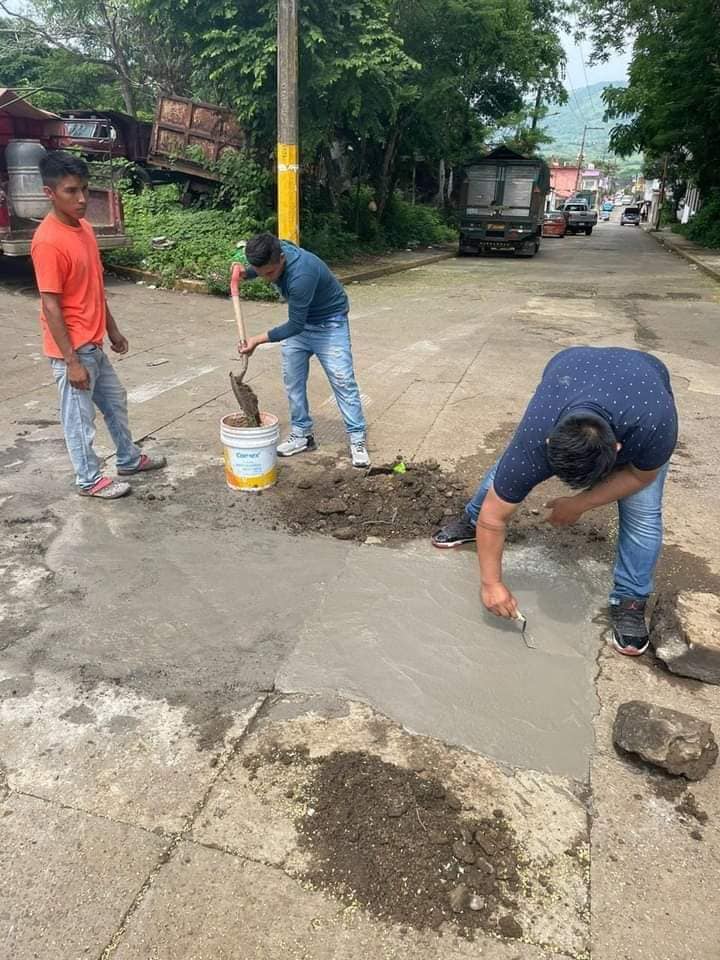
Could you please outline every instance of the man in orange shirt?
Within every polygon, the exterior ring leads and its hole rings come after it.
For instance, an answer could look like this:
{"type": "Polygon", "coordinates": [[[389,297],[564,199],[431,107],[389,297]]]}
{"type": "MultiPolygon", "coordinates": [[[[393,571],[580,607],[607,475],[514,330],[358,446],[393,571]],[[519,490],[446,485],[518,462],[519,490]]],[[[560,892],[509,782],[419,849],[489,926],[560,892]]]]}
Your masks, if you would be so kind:
{"type": "Polygon", "coordinates": [[[62,152],[53,152],[42,158],[40,168],[46,194],[53,207],[34,234],[31,251],[41,302],[41,318],[44,350],[50,361],[59,392],[60,410],[67,448],[76,473],[76,484],[81,495],[110,500],[120,498],[131,491],[129,483],[103,476],[101,461],[94,449],[96,407],[102,412],[109,432],[117,448],[117,474],[123,476],[158,469],[166,465],[165,457],[151,457],[141,452],[133,441],[128,422],[127,395],[103,349],[104,338],[108,336],[112,351],[122,355],[128,352],[128,341],[120,332],[105,298],[103,270],[94,230],[84,218],[87,205],[89,172],[84,160],[62,152]]]}

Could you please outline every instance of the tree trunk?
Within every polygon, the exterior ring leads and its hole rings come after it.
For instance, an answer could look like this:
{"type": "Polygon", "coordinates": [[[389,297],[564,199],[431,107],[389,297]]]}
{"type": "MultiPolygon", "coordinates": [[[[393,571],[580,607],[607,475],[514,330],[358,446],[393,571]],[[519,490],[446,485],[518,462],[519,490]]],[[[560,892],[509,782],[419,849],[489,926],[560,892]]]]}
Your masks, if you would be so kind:
{"type": "Polygon", "coordinates": [[[395,173],[394,168],[400,137],[400,128],[396,124],[386,142],[383,157],[382,171],[378,185],[377,193],[378,219],[382,219],[395,182],[395,173]]]}
{"type": "Polygon", "coordinates": [[[441,208],[444,204],[446,183],[446,171],[445,160],[441,159],[439,162],[438,171],[438,189],[436,197],[436,206],[441,208]]]}
{"type": "Polygon", "coordinates": [[[133,117],[136,116],[136,108],[134,94],[131,84],[127,77],[118,70],[118,81],[126,112],[133,117]]]}
{"type": "Polygon", "coordinates": [[[454,185],[454,171],[451,167],[447,178],[446,201],[446,205],[449,206],[451,202],[451,198],[454,185]]]}

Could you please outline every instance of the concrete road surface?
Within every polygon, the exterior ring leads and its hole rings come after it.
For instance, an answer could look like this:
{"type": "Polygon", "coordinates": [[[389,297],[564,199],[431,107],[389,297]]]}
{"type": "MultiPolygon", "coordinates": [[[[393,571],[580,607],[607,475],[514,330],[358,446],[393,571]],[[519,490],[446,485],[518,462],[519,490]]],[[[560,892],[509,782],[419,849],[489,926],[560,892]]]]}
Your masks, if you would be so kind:
{"type": "MultiPolygon", "coordinates": [[[[439,553],[422,540],[392,547],[289,534],[280,523],[253,522],[253,502],[224,486],[218,419],[234,407],[227,376],[235,361],[234,319],[229,302],[108,280],[109,300],[132,351],[118,362],[136,438],[170,459],[167,472],[135,480],[133,496],[114,504],[82,501],[74,493],[49,368],[39,349],[36,296],[28,269],[0,263],[0,516],[3,525],[0,618],[0,956],[11,958],[260,958],[448,957],[714,960],[718,953],[720,773],[691,788],[706,822],[687,817],[662,780],[617,758],[609,738],[615,706],[640,696],[703,716],[720,728],[718,689],[670,678],[648,659],[630,663],[610,653],[603,632],[615,520],[611,508],[583,519],[575,530],[557,533],[542,526],[541,505],[557,487],[550,483],[527,502],[507,552],[508,577],[528,617],[538,649],[482,612],[473,550],[439,553]],[[296,820],[283,809],[282,794],[263,797],[242,776],[249,750],[268,751],[268,742],[301,744],[317,757],[345,747],[375,753],[403,766],[422,745],[432,769],[452,769],[470,810],[490,811],[500,797],[533,868],[553,877],[554,895],[528,884],[513,908],[523,935],[488,930],[473,944],[451,932],[405,928],[340,909],[336,902],[299,881],[296,820]]],[[[571,344],[635,346],[656,353],[670,368],[681,413],[681,440],[667,486],[666,545],[659,583],[720,592],[718,471],[720,400],[720,289],[638,230],[602,223],[590,238],[546,239],[536,259],[462,258],[349,287],[354,351],[375,461],[434,459],[472,488],[505,442],[550,356],[571,344]]],[[[347,462],[346,442],[328,384],[314,367],[309,390],[320,448],[313,462],[347,462]]],[[[250,379],[265,409],[287,418],[276,345],[267,345],[251,358],[250,379]]],[[[282,305],[250,304],[245,308],[251,333],[268,328],[285,315],[282,305]]],[[[300,462],[281,466],[280,484],[293,484],[300,462]]],[[[100,426],[98,445],[111,458],[108,437],[100,426]]]]}

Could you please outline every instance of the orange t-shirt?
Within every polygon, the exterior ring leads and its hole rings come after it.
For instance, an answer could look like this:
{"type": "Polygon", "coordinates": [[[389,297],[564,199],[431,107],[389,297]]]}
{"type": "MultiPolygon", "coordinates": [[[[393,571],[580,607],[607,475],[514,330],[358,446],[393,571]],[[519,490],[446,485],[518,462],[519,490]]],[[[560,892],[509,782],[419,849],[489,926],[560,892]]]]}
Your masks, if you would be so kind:
{"type": "MultiPolygon", "coordinates": [[[[78,227],[65,225],[50,212],[37,229],[32,240],[31,252],[39,293],[60,294],[64,321],[74,348],[89,344],[102,344],[106,333],[106,313],[103,269],[94,232],[90,224],[83,219],[78,227]]],[[[62,354],[48,328],[46,319],[41,309],[44,353],[50,357],[61,358],[62,354]]]]}

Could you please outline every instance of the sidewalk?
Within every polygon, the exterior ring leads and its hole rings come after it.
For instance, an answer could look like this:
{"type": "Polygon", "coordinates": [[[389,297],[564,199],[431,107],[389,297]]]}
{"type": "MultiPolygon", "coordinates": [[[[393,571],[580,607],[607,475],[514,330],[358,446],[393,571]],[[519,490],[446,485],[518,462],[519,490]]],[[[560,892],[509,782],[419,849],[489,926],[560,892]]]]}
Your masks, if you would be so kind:
{"type": "Polygon", "coordinates": [[[670,228],[663,228],[658,231],[654,231],[645,226],[645,231],[667,249],[677,254],[687,260],[716,281],[720,282],[720,251],[714,251],[689,240],[683,236],[672,232],[670,228]]]}
{"type": "MultiPolygon", "coordinates": [[[[440,261],[453,258],[457,253],[456,245],[443,244],[399,251],[391,251],[375,256],[364,256],[351,263],[329,263],[330,267],[344,285],[377,279],[388,275],[431,265],[440,261]]],[[[117,276],[154,287],[163,287],[162,278],[157,274],[132,267],[111,265],[106,269],[117,276]]],[[[173,285],[172,289],[200,294],[209,294],[210,290],[204,281],[187,278],[178,278],[173,285]]]]}

